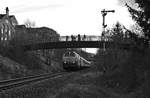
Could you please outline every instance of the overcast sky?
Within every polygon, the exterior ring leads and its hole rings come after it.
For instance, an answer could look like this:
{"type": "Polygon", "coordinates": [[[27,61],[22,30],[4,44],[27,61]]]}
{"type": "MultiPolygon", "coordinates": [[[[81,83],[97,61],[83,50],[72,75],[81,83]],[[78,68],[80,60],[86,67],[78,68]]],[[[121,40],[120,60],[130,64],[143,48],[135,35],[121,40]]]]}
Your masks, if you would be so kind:
{"type": "Polygon", "coordinates": [[[49,27],[57,31],[59,34],[64,35],[78,34],[95,35],[100,35],[102,30],[102,19],[101,10],[105,9],[108,10],[115,10],[115,13],[109,13],[106,17],[106,22],[108,25],[108,27],[110,27],[119,20],[123,25],[129,27],[129,25],[133,23],[129,13],[128,14],[127,8],[123,6],[124,4],[117,1],[119,0],[1,0],[0,3],[0,11],[1,13],[5,13],[5,7],[8,6],[10,10],[10,14],[11,14],[15,15],[19,23],[19,24],[23,24],[26,19],[30,19],[31,21],[35,21],[37,27],[45,26],[49,27]]]}

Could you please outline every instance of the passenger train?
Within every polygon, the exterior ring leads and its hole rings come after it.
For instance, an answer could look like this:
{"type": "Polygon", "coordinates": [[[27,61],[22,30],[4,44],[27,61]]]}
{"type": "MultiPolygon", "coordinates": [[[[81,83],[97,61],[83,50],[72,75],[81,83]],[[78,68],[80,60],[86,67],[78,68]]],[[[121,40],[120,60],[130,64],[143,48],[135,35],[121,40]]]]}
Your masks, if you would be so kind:
{"type": "Polygon", "coordinates": [[[64,69],[79,69],[87,67],[90,67],[91,63],[91,62],[88,61],[82,57],[77,53],[74,51],[68,51],[64,53],[62,58],[63,66],[64,69]]]}

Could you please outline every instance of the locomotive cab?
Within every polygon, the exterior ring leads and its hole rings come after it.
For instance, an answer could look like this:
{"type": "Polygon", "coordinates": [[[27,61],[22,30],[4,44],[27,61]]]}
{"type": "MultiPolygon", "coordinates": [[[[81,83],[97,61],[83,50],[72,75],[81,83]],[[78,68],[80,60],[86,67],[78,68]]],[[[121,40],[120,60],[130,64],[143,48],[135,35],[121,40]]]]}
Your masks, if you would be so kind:
{"type": "Polygon", "coordinates": [[[67,51],[69,52],[64,53],[63,58],[63,66],[65,69],[70,68],[76,68],[76,67],[78,64],[78,59],[76,53],[72,51],[67,51]]]}
{"type": "Polygon", "coordinates": [[[73,51],[68,51],[66,52],[65,52],[62,59],[63,67],[65,69],[80,69],[81,67],[81,69],[86,67],[90,67],[90,62],[85,59],[82,57],[77,53],[73,51]]]}

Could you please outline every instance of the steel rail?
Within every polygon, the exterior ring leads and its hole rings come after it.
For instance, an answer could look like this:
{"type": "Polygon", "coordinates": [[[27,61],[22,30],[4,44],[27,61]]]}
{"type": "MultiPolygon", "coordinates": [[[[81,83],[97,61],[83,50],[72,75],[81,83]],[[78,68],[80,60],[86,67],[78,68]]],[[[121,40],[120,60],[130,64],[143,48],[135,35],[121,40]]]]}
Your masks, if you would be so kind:
{"type": "Polygon", "coordinates": [[[47,73],[43,74],[37,75],[25,77],[12,79],[0,81],[0,85],[2,85],[10,83],[19,81],[27,79],[30,79],[43,76],[50,75],[52,73],[47,73]]]}
{"type": "Polygon", "coordinates": [[[58,76],[60,76],[68,74],[67,72],[63,72],[59,73],[51,74],[53,73],[49,74],[47,74],[35,76],[20,78],[19,80],[19,78],[15,80],[15,79],[10,80],[6,81],[1,81],[0,88],[0,92],[4,90],[7,90],[13,88],[18,87],[29,84],[35,82],[41,81],[47,79],[52,79],[58,76]]]}

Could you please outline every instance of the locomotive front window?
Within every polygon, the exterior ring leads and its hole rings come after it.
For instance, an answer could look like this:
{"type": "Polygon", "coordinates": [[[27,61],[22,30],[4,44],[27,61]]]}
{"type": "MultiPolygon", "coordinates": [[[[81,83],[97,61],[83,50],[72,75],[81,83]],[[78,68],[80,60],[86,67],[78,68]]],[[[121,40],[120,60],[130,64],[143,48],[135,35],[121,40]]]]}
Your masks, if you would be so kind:
{"type": "Polygon", "coordinates": [[[69,52],[66,52],[64,56],[69,56],[69,52]]]}
{"type": "Polygon", "coordinates": [[[71,52],[70,51],[70,56],[74,57],[75,55],[75,53],[71,52]]]}
{"type": "Polygon", "coordinates": [[[70,57],[68,56],[72,57],[75,57],[75,53],[73,52],[67,52],[63,55],[66,57],[70,57]]]}

